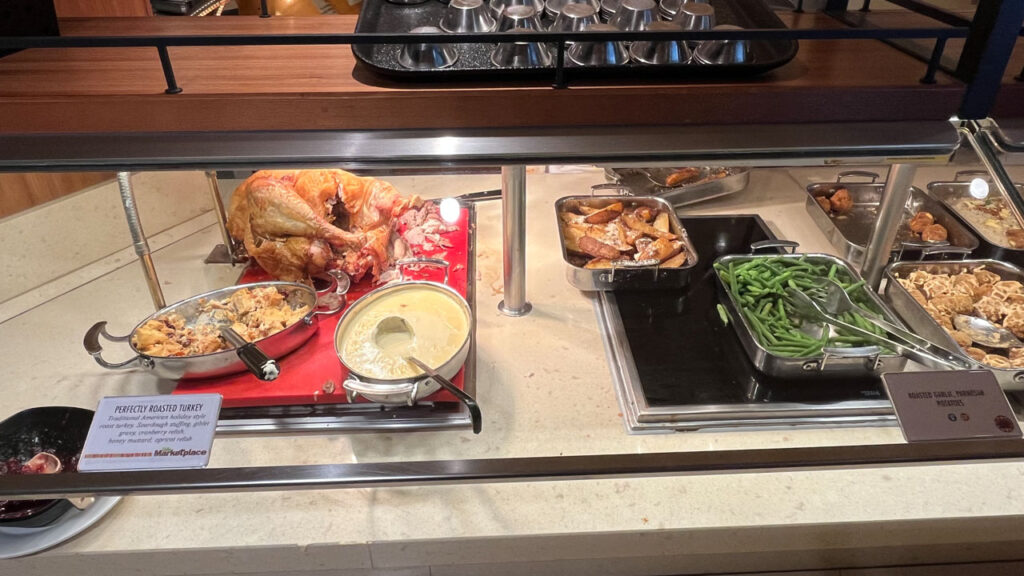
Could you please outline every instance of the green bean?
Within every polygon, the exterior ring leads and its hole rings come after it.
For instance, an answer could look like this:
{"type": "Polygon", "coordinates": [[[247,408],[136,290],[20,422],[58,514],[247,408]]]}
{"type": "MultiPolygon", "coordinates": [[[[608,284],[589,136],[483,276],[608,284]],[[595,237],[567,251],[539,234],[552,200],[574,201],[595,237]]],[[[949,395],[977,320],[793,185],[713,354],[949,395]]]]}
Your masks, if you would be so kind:
{"type": "Polygon", "coordinates": [[[728,315],[726,309],[721,303],[717,304],[717,309],[718,313],[723,325],[728,325],[729,321],[728,315]]]}

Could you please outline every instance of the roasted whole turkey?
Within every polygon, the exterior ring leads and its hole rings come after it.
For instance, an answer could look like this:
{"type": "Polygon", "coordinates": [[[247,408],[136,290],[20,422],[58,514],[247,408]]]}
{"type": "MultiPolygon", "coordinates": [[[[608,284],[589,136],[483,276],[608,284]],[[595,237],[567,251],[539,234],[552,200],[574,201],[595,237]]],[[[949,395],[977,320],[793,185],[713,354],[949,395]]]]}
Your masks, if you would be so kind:
{"type": "Polygon", "coordinates": [[[368,272],[376,282],[395,259],[409,250],[396,231],[396,220],[411,208],[419,208],[423,202],[417,197],[404,197],[389,183],[369,177],[360,177],[342,170],[324,169],[320,170],[260,171],[247,178],[234,192],[229,206],[228,229],[233,237],[243,243],[248,254],[268,273],[281,280],[309,282],[311,276],[333,269],[340,269],[359,282],[368,272]]]}

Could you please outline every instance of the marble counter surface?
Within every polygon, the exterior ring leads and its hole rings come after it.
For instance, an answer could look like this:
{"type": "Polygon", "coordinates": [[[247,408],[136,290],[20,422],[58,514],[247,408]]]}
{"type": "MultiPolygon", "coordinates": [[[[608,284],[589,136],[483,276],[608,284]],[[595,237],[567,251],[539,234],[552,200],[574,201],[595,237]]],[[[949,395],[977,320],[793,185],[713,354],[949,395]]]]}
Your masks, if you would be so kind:
{"type": "MultiPolygon", "coordinates": [[[[97,527],[44,554],[0,563],[0,574],[193,574],[301,572],[419,574],[526,573],[678,573],[768,570],[1012,558],[1024,537],[1024,462],[1003,463],[463,486],[128,497],[97,527]]],[[[475,437],[469,430],[386,434],[222,437],[215,442],[211,467],[659,452],[902,443],[898,428],[797,429],[628,435],[623,425],[591,302],[565,282],[551,202],[560,196],[582,192],[603,179],[599,171],[572,174],[531,173],[528,178],[528,294],[534,313],[515,320],[497,311],[501,291],[500,201],[478,204],[477,294],[478,326],[478,400],[484,412],[483,433],[475,437]]],[[[93,408],[100,396],[165,393],[172,385],[143,372],[105,372],[81,349],[81,337],[92,322],[107,319],[113,333],[125,332],[152,310],[145,284],[135,262],[127,262],[0,324],[0,354],[8,368],[0,417],[37,405],[66,404],[93,408]]],[[[802,188],[807,181],[832,179],[834,169],[769,170],[755,171],[747,191],[685,210],[693,214],[760,214],[780,237],[799,241],[805,251],[833,251],[805,212],[802,188]]],[[[231,283],[239,270],[201,264],[220,234],[210,225],[169,243],[154,254],[168,302],[231,283]]],[[[403,192],[437,197],[499,187],[495,174],[451,177],[391,177],[403,192]]],[[[921,169],[917,180],[926,182],[952,173],[947,169],[921,169]]]]}

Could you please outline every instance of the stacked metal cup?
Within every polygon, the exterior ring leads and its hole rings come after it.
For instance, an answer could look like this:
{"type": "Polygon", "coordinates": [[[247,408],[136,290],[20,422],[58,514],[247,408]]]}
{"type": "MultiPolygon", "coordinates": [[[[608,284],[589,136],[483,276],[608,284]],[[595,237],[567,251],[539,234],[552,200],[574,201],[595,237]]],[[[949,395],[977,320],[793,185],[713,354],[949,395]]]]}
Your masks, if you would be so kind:
{"type": "MultiPolygon", "coordinates": [[[[579,3],[572,3],[564,6],[549,28],[550,31],[567,32],[577,32],[586,30],[590,27],[599,23],[599,19],[597,11],[591,4],[579,3]]],[[[574,42],[567,42],[567,45],[572,45],[574,42]]]]}
{"type": "MultiPolygon", "coordinates": [[[[628,49],[632,60],[636,63],[654,65],[679,64],[686,64],[690,62],[692,54],[685,41],[679,40],[651,40],[633,42],[628,49]]],[[[653,22],[648,27],[648,31],[680,31],[679,26],[672,22],[653,22]]]]}
{"type": "Polygon", "coordinates": [[[622,31],[646,31],[651,23],[658,20],[657,5],[654,0],[621,0],[616,12],[609,22],[615,28],[622,31]]]}
{"type": "MultiPolygon", "coordinates": [[[[610,41],[577,41],[568,49],[567,56],[571,62],[580,66],[601,66],[622,65],[628,63],[629,59],[628,51],[622,42],[610,41]]],[[[587,31],[594,32],[614,32],[619,30],[610,24],[599,23],[588,26],[587,31]]]]}
{"type": "Polygon", "coordinates": [[[675,18],[682,4],[687,1],[697,3],[708,4],[710,0],[659,0],[659,13],[663,20],[671,21],[675,18]]]}
{"type": "MultiPolygon", "coordinates": [[[[403,67],[415,70],[436,70],[451,67],[458,60],[458,52],[455,46],[450,44],[418,43],[410,43],[403,46],[400,51],[398,60],[403,67]]],[[[412,34],[440,34],[443,30],[432,26],[424,26],[411,29],[412,34]]]]}
{"type": "MultiPolygon", "coordinates": [[[[694,61],[702,64],[721,65],[733,65],[751,63],[753,59],[749,41],[745,39],[732,39],[728,40],[711,40],[703,42],[694,53],[694,61]]],[[[713,30],[742,30],[740,26],[726,25],[718,25],[713,30]]]]}
{"type": "MultiPolygon", "coordinates": [[[[546,66],[550,65],[552,61],[550,50],[545,44],[534,42],[500,42],[490,56],[492,63],[500,68],[526,68],[546,66]]],[[[527,28],[512,28],[509,33],[528,33],[534,31],[527,28]]]]}
{"type": "Polygon", "coordinates": [[[491,32],[495,30],[496,21],[482,0],[451,0],[442,17],[439,26],[444,32],[453,33],[474,33],[491,32]]]}
{"type": "MultiPolygon", "coordinates": [[[[680,7],[673,21],[681,26],[683,30],[694,31],[704,31],[711,30],[715,25],[715,9],[709,4],[705,4],[694,2],[685,2],[680,7]]],[[[691,49],[695,49],[700,45],[700,41],[691,41],[687,43],[691,49]]]]}
{"type": "Polygon", "coordinates": [[[498,18],[497,31],[502,32],[509,31],[518,28],[534,31],[538,31],[543,29],[540,22],[539,16],[533,6],[521,5],[506,6],[498,18]]]}
{"type": "Polygon", "coordinates": [[[545,15],[552,20],[556,20],[564,7],[573,4],[583,4],[591,6],[595,9],[595,12],[599,11],[601,7],[600,0],[546,0],[544,10],[545,15]]]}

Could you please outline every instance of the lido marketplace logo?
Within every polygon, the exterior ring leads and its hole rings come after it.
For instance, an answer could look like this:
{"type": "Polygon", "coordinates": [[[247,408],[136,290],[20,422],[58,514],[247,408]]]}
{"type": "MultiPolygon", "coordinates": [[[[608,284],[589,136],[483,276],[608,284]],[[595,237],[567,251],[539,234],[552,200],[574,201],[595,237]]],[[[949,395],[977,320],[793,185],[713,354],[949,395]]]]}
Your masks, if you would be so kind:
{"type": "Polygon", "coordinates": [[[153,452],[153,456],[166,456],[177,457],[200,456],[205,456],[208,452],[204,450],[180,449],[176,450],[165,446],[164,448],[158,449],[153,452]]]}

